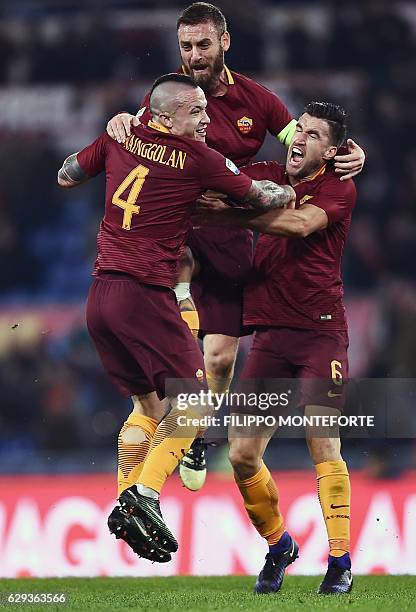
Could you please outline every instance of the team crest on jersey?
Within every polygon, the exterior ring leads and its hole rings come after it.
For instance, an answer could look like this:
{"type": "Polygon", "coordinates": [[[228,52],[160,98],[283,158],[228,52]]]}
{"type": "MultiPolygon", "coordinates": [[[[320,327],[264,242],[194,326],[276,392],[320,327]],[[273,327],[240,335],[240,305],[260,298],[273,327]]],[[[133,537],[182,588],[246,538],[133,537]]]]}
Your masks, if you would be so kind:
{"type": "Polygon", "coordinates": [[[195,373],[195,375],[198,381],[201,382],[203,381],[204,374],[202,369],[198,369],[195,373]]]}
{"type": "Polygon", "coordinates": [[[251,130],[253,125],[253,121],[250,117],[243,116],[243,117],[237,120],[237,126],[240,132],[244,134],[248,134],[251,130]]]}
{"type": "Polygon", "coordinates": [[[240,170],[239,169],[230,159],[226,158],[225,157],[225,162],[228,169],[236,175],[238,175],[240,174],[240,170]]]}
{"type": "Polygon", "coordinates": [[[307,201],[313,198],[314,197],[310,195],[306,195],[302,197],[299,203],[300,206],[306,202],[307,201]]]}

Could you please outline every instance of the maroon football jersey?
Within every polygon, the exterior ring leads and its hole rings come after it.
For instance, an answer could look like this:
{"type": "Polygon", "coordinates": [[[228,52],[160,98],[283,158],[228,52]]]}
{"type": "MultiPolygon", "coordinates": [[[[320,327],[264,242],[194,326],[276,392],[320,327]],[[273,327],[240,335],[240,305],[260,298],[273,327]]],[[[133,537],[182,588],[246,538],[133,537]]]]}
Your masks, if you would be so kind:
{"type": "Polygon", "coordinates": [[[208,188],[229,194],[233,198],[240,199],[247,193],[251,185],[251,179],[239,171],[234,164],[202,142],[173,135],[150,122],[149,126],[141,124],[132,130],[132,134],[123,144],[119,144],[105,133],[77,155],[78,162],[88,176],[92,177],[105,170],[106,180],[105,212],[97,239],[98,255],[93,274],[111,270],[126,272],[137,277],[141,282],[171,287],[175,284],[177,272],[177,261],[182,252],[190,225],[190,217],[195,207],[195,201],[208,188]]]}
{"type": "MultiPolygon", "coordinates": [[[[207,113],[211,121],[208,127],[206,139],[208,146],[218,151],[233,161],[239,166],[249,163],[260,149],[268,132],[276,136],[285,128],[292,119],[290,113],[279,97],[263,86],[245,76],[225,68],[226,75],[228,79],[228,87],[225,95],[216,97],[205,93],[207,101],[207,113]]],[[[145,123],[151,118],[148,110],[149,94],[147,94],[142,103],[142,107],[147,109],[141,118],[145,123]]]]}
{"type": "MultiPolygon", "coordinates": [[[[331,166],[327,166],[312,179],[304,181],[296,186],[297,206],[308,202],[323,209],[328,217],[327,229],[315,232],[304,238],[261,235],[255,248],[253,278],[245,289],[244,300],[244,324],[259,326],[280,326],[309,329],[346,330],[346,324],[341,273],[341,259],[350,224],[356,197],[356,189],[352,180],[340,181],[331,166]]],[[[243,169],[253,178],[259,180],[268,179],[280,184],[288,183],[284,166],[275,162],[260,162],[243,169]]]]}

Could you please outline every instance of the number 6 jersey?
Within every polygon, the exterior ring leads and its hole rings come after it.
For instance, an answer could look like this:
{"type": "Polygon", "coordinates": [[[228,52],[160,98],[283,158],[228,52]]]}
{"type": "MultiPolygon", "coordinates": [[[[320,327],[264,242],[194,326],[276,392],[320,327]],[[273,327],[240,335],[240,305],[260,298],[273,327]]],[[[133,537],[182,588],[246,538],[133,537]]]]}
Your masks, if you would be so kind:
{"type": "Polygon", "coordinates": [[[95,141],[77,154],[78,163],[90,178],[105,170],[106,180],[105,212],[97,238],[97,255],[93,275],[111,270],[124,272],[135,276],[143,283],[172,287],[176,281],[178,260],[183,250],[190,226],[190,217],[195,208],[196,199],[208,188],[224,193],[237,200],[243,198],[250,189],[251,179],[239,171],[233,163],[203,143],[190,138],[173,135],[157,124],[149,121],[148,125],[140,125],[132,129],[132,135],[121,145],[104,133],[95,141]]]}

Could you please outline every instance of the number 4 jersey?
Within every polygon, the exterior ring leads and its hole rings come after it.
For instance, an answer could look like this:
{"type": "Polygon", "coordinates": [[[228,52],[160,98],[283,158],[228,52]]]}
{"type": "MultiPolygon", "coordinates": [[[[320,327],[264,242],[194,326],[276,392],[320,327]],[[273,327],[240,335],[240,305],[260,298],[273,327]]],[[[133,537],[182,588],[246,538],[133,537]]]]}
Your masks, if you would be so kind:
{"type": "Polygon", "coordinates": [[[140,125],[132,129],[132,135],[121,145],[104,133],[97,140],[77,154],[78,163],[90,178],[105,170],[106,180],[105,213],[98,232],[97,245],[98,254],[94,269],[95,275],[111,270],[124,272],[135,276],[143,283],[172,287],[176,281],[178,259],[182,252],[191,225],[190,220],[197,198],[208,188],[224,193],[238,200],[246,195],[251,185],[251,179],[239,171],[233,163],[200,141],[173,135],[149,120],[148,125],[140,125]]]}

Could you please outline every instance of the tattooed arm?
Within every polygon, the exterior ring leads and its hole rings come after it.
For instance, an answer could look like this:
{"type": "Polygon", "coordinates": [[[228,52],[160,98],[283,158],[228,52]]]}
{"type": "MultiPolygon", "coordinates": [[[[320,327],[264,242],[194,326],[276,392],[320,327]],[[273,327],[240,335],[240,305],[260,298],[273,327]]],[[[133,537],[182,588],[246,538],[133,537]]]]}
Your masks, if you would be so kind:
{"type": "Polygon", "coordinates": [[[293,188],[289,185],[279,185],[269,180],[263,180],[259,181],[253,180],[251,187],[242,202],[250,204],[254,208],[265,211],[272,209],[285,207],[293,208],[295,204],[296,194],[293,188]]]}
{"type": "Polygon", "coordinates": [[[74,153],[65,159],[61,168],[58,172],[58,178],[57,176],[58,184],[62,187],[69,188],[74,187],[86,181],[89,177],[84,171],[79,164],[77,160],[77,153],[74,153]]]}
{"type": "Polygon", "coordinates": [[[305,204],[298,209],[258,210],[250,210],[229,207],[220,199],[213,197],[208,197],[204,195],[198,201],[196,224],[223,227],[237,227],[248,228],[266,234],[305,238],[312,233],[326,228],[328,224],[328,218],[326,212],[317,206],[305,204]]]}

